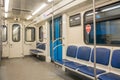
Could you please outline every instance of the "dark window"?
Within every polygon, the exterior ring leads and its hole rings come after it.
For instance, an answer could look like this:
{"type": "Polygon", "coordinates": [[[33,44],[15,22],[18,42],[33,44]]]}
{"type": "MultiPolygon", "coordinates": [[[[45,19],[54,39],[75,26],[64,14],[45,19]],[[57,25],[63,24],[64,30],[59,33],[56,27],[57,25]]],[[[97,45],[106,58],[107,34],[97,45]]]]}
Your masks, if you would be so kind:
{"type": "Polygon", "coordinates": [[[39,27],[39,41],[42,42],[43,42],[43,27],[41,27],[43,26],[39,27]]]}
{"type": "Polygon", "coordinates": [[[4,24],[2,30],[2,41],[5,42],[7,41],[7,28],[4,24]]]}
{"type": "Polygon", "coordinates": [[[35,40],[35,28],[33,27],[26,27],[25,30],[25,41],[30,42],[34,42],[35,40]]]}
{"type": "Polygon", "coordinates": [[[76,14],[69,17],[69,19],[70,27],[77,26],[79,26],[81,23],[81,18],[80,14],[76,14]]]}
{"type": "Polygon", "coordinates": [[[20,25],[18,24],[13,24],[12,27],[12,40],[15,42],[19,42],[20,40],[20,25]]]}
{"type": "MultiPolygon", "coordinates": [[[[99,8],[96,9],[96,43],[98,44],[113,45],[120,45],[120,2],[113,4],[99,8]]],[[[93,44],[94,42],[94,38],[93,34],[94,36],[93,25],[93,15],[92,11],[89,11],[85,13],[84,18],[85,18],[84,21],[85,22],[84,25],[84,34],[85,42],[88,44],[93,44]],[[89,24],[91,27],[91,31],[88,33],[87,34],[86,26],[89,24]]]]}

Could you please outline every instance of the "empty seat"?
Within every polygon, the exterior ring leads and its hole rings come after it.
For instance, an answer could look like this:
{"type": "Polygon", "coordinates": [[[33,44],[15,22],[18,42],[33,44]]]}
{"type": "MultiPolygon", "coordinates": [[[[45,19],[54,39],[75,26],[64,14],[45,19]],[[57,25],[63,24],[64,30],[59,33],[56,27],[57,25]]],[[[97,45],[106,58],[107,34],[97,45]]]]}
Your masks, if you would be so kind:
{"type": "Polygon", "coordinates": [[[71,45],[73,46],[68,46],[67,50],[67,54],[65,54],[69,57],[75,58],[76,56],[77,50],[77,46],[75,46],[71,45]]]}
{"type": "Polygon", "coordinates": [[[83,47],[79,47],[78,50],[77,55],[77,59],[86,60],[84,61],[89,61],[90,57],[91,49],[90,47],[82,46],[83,47]]]}
{"type": "MultiPolygon", "coordinates": [[[[114,68],[120,69],[120,50],[114,50],[112,56],[111,66],[114,68]]],[[[120,75],[110,72],[99,76],[98,78],[101,80],[120,80],[120,75]]]]}
{"type": "MultiPolygon", "coordinates": [[[[80,66],[78,69],[78,71],[82,72],[93,77],[94,77],[94,68],[89,66],[80,66]]],[[[97,75],[105,72],[104,70],[96,69],[96,73],[97,75]]]]}
{"type": "Polygon", "coordinates": [[[63,61],[59,60],[56,60],[57,63],[64,64],[66,62],[71,62],[69,60],[65,59],[61,60],[63,61]]]}
{"type": "MultiPolygon", "coordinates": [[[[83,47],[79,47],[77,53],[77,58],[82,60],[89,61],[90,57],[91,49],[90,47],[81,46],[83,47]]],[[[66,66],[73,69],[76,69],[81,66],[85,66],[85,65],[74,62],[66,62],[65,65],[66,66]]]]}
{"type": "MultiPolygon", "coordinates": [[[[105,48],[96,48],[96,63],[103,65],[108,65],[109,64],[110,50],[105,48]]],[[[89,66],[81,66],[83,67],[79,67],[78,70],[79,71],[91,76],[94,76],[94,68],[89,66]]],[[[96,69],[96,73],[97,75],[105,72],[104,70],[96,69]]],[[[94,62],[94,49],[92,52],[91,61],[94,62]]]]}
{"type": "Polygon", "coordinates": [[[37,42],[36,47],[38,49],[45,50],[46,48],[46,47],[45,43],[40,43],[38,44],[37,42]]]}
{"type": "Polygon", "coordinates": [[[30,51],[32,54],[41,55],[45,55],[43,54],[46,47],[45,43],[36,43],[36,49],[30,49],[30,51]]]}
{"type": "MultiPolygon", "coordinates": [[[[72,46],[68,46],[66,56],[73,58],[76,58],[77,48],[77,46],[76,46],[70,45],[72,46]]],[[[64,64],[66,62],[72,62],[66,59],[61,60],[63,61],[59,60],[56,60],[57,63],[64,64]]]]}

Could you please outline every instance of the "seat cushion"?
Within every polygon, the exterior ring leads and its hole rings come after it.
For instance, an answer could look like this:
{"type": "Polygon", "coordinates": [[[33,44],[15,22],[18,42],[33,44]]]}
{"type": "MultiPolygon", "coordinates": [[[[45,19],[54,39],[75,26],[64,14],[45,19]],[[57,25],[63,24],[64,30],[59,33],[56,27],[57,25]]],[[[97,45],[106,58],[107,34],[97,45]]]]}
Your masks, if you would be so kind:
{"type": "Polygon", "coordinates": [[[99,79],[100,80],[120,80],[120,75],[119,75],[112,73],[106,73],[108,74],[104,74],[98,77],[99,79]]]}
{"type": "MultiPolygon", "coordinates": [[[[92,67],[86,66],[82,66],[77,69],[79,70],[77,71],[82,72],[93,77],[94,77],[94,68],[92,67]]],[[[96,73],[97,75],[105,72],[104,70],[96,69],[96,73]]]]}
{"type": "Polygon", "coordinates": [[[65,62],[65,64],[64,65],[75,70],[79,67],[82,66],[86,66],[75,62],[65,62]]]}
{"type": "Polygon", "coordinates": [[[56,60],[55,62],[59,63],[60,64],[64,64],[66,62],[72,62],[66,59],[62,59],[64,60],[56,60]]]}
{"type": "Polygon", "coordinates": [[[41,53],[43,52],[35,49],[31,49],[30,52],[35,53],[41,53]]]}

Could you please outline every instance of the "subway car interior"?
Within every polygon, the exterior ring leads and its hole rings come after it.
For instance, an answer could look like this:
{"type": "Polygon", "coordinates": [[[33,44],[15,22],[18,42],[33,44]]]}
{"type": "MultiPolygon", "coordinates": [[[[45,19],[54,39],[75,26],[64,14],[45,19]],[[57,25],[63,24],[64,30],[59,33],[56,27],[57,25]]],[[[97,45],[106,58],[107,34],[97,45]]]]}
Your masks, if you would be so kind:
{"type": "Polygon", "coordinates": [[[0,80],[120,80],[120,0],[0,0],[0,80]]]}

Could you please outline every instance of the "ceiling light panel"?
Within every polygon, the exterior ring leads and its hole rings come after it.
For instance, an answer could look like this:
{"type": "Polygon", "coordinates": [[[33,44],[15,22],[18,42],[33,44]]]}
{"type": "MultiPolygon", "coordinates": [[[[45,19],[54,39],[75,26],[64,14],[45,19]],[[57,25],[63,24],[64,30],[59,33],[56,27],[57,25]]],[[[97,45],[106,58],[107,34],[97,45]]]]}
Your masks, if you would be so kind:
{"type": "Polygon", "coordinates": [[[5,12],[8,12],[9,4],[9,0],[5,0],[5,12]]]}
{"type": "Polygon", "coordinates": [[[27,17],[27,20],[31,19],[33,17],[31,15],[27,17]]]}
{"type": "Polygon", "coordinates": [[[48,5],[45,3],[43,3],[36,11],[31,14],[34,15],[36,14],[45,7],[48,5]]]}

